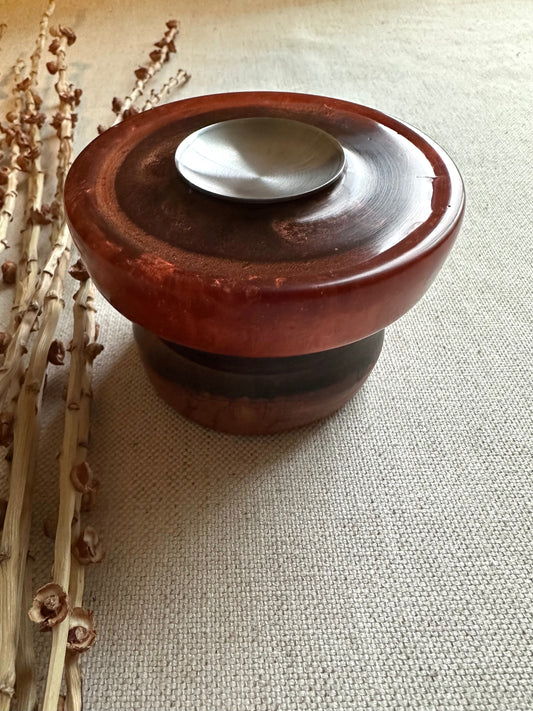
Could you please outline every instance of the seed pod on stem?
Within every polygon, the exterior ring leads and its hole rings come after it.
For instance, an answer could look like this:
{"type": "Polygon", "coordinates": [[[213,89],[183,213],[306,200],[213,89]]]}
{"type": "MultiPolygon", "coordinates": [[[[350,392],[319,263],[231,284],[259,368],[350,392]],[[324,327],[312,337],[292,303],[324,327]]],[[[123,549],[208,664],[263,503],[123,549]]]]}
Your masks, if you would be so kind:
{"type": "Polygon", "coordinates": [[[76,607],[72,611],[70,619],[67,648],[70,652],[81,653],[88,650],[93,643],[96,637],[96,629],[94,624],[93,611],[80,607],[76,607]]]}
{"type": "Polygon", "coordinates": [[[41,629],[49,629],[63,621],[66,618],[69,611],[69,601],[67,593],[58,585],[54,583],[48,583],[37,591],[34,598],[32,606],[28,612],[29,618],[34,622],[40,624],[41,629]]]}
{"type": "Polygon", "coordinates": [[[170,19],[167,23],[167,29],[162,39],[157,44],[158,48],[150,53],[150,60],[146,66],[140,67],[135,71],[136,81],[131,93],[122,101],[121,111],[117,115],[115,120],[112,125],[115,125],[124,119],[132,115],[132,108],[134,103],[144,92],[147,83],[162,67],[165,62],[168,61],[170,54],[176,50],[174,40],[179,32],[179,22],[170,19]]]}

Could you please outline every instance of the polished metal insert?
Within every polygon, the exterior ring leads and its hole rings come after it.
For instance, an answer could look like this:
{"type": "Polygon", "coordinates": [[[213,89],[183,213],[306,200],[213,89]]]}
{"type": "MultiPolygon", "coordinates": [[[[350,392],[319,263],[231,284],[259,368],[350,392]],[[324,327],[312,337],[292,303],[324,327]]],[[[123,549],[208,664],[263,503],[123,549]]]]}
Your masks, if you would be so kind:
{"type": "Polygon", "coordinates": [[[333,136],[315,126],[298,121],[271,117],[255,117],[223,121],[200,129],[183,140],[176,150],[175,160],[178,171],[187,182],[200,190],[229,200],[264,203],[289,200],[313,193],[330,185],[339,178],[344,168],[345,158],[343,148],[333,136]]]}

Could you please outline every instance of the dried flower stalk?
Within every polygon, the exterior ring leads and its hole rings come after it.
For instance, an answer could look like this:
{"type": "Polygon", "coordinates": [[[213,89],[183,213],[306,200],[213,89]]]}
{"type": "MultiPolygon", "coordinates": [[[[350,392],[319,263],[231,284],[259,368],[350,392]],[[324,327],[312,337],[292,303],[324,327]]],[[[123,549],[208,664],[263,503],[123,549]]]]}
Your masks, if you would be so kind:
{"type": "Polygon", "coordinates": [[[34,676],[35,659],[33,645],[33,627],[26,613],[26,608],[32,603],[32,559],[29,555],[26,564],[22,594],[21,616],[18,648],[16,662],[16,692],[18,708],[32,711],[37,707],[37,694],[34,676]]]}
{"type": "Polygon", "coordinates": [[[5,135],[5,140],[9,146],[11,152],[9,165],[3,175],[4,184],[2,188],[2,200],[0,200],[0,252],[9,245],[6,241],[8,226],[12,219],[14,213],[18,191],[18,183],[20,172],[18,162],[21,155],[20,141],[16,139],[20,132],[20,126],[19,117],[22,110],[22,99],[17,87],[20,82],[24,64],[19,60],[13,68],[13,91],[15,110],[9,113],[9,125],[1,128],[5,135]]]}
{"type": "Polygon", "coordinates": [[[174,41],[179,32],[180,27],[178,22],[170,19],[167,23],[167,30],[161,40],[156,43],[156,49],[150,53],[150,60],[146,66],[141,67],[135,72],[136,78],[135,84],[130,94],[121,103],[114,99],[114,105],[117,110],[117,115],[115,120],[112,125],[115,125],[132,114],[138,112],[132,108],[134,103],[144,92],[147,83],[162,67],[164,63],[168,60],[171,53],[176,51],[174,41]]]}
{"type": "Polygon", "coordinates": [[[65,218],[64,207],[62,199],[66,175],[72,162],[73,150],[73,130],[76,119],[74,108],[80,103],[81,90],[74,87],[67,78],[66,48],[75,42],[75,34],[71,29],[60,25],[59,28],[53,30],[53,34],[57,36],[50,46],[50,49],[56,57],[55,61],[47,63],[47,67],[50,72],[58,76],[55,88],[60,99],[59,108],[53,119],[52,124],[56,130],[59,141],[56,200],[57,212],[57,232],[53,235],[52,242],[56,241],[57,234],[64,224],[65,218]]]}
{"type": "Polygon", "coordinates": [[[18,399],[15,421],[13,455],[8,503],[0,551],[5,557],[0,564],[0,598],[4,601],[8,613],[2,616],[2,633],[0,654],[0,709],[8,709],[15,682],[15,660],[18,635],[18,624],[21,612],[21,596],[20,581],[23,575],[28,546],[31,520],[31,486],[37,459],[37,450],[39,430],[39,413],[46,370],[48,352],[64,305],[62,297],[64,280],[70,256],[69,250],[65,250],[60,261],[45,300],[42,322],[30,359],[24,383],[18,399]]]}
{"type": "MultiPolygon", "coordinates": [[[[70,478],[75,490],[74,521],[72,528],[72,539],[77,540],[81,534],[81,515],[84,495],[87,489],[94,492],[97,482],[86,461],[90,427],[90,409],[92,397],[92,373],[94,358],[85,358],[81,381],[79,422],[76,460],[79,464],[71,471],[70,478]]],[[[68,650],[65,659],[65,678],[67,694],[65,706],[73,711],[81,711],[82,705],[82,680],[79,654],[68,650]]],[[[72,554],[69,582],[69,593],[73,607],[78,608],[82,607],[85,578],[85,567],[72,554]]],[[[84,342],[95,345],[98,334],[98,330],[93,309],[88,309],[86,315],[84,342]]]]}
{"type": "Polygon", "coordinates": [[[141,111],[145,111],[151,109],[163,100],[172,91],[184,85],[190,79],[191,75],[183,69],[179,69],[176,75],[172,77],[160,87],[157,91],[152,89],[149,97],[143,105],[141,111]]]}
{"type": "MultiPolygon", "coordinates": [[[[7,368],[4,377],[9,373],[9,369],[17,359],[16,347],[21,352],[38,313],[42,294],[52,275],[51,286],[45,299],[39,335],[32,356],[37,354],[43,366],[38,374],[33,372],[31,359],[24,388],[19,397],[18,412],[24,402],[25,391],[42,392],[45,370],[57,325],[56,311],[52,311],[51,294],[62,294],[66,272],[70,258],[70,236],[65,226],[62,205],[58,211],[59,223],[52,236],[53,245],[42,275],[37,296],[23,313],[22,319],[6,354],[7,368]]],[[[57,177],[57,198],[62,195],[64,180],[72,159],[72,138],[73,108],[79,100],[80,92],[67,82],[66,73],[65,48],[75,40],[75,34],[68,28],[60,28],[55,32],[56,38],[53,44],[56,57],[53,67],[53,73],[59,74],[56,89],[60,97],[60,107],[54,121],[59,140],[59,147],[57,177]]],[[[36,441],[39,429],[27,430],[31,442],[36,441]]],[[[13,465],[15,470],[17,447],[16,429],[13,465]]],[[[57,700],[50,707],[45,700],[45,708],[56,708],[57,700]]],[[[62,587],[67,589],[68,580],[62,587]]]]}
{"type": "Polygon", "coordinates": [[[37,82],[42,54],[46,41],[48,35],[49,21],[55,10],[55,0],[49,0],[48,7],[43,13],[40,23],[38,36],[37,37],[34,51],[31,56],[30,61],[31,63],[30,78],[32,86],[36,86],[37,82]]]}
{"type": "Polygon", "coordinates": [[[32,297],[38,277],[37,244],[40,233],[40,226],[35,218],[42,206],[42,194],[44,182],[44,175],[40,162],[40,128],[45,118],[38,110],[40,106],[40,99],[35,92],[40,62],[48,28],[48,23],[55,6],[54,0],[51,0],[41,19],[39,33],[31,59],[30,75],[23,80],[18,75],[15,88],[18,93],[17,100],[19,123],[17,146],[20,154],[20,143],[26,146],[25,158],[31,171],[28,189],[28,201],[26,209],[26,227],[23,231],[22,248],[22,256],[19,265],[17,287],[11,322],[7,334],[12,343],[8,344],[7,351],[0,373],[0,399],[4,398],[8,387],[14,392],[6,400],[11,404],[18,394],[17,388],[12,386],[20,360],[27,348],[29,335],[34,327],[37,314],[42,306],[49,282],[40,290],[38,302],[32,304],[32,297]],[[29,307],[30,313],[15,340],[11,338],[24,313],[29,307]],[[23,126],[25,130],[24,139],[21,138],[23,126]]]}
{"type": "MultiPolygon", "coordinates": [[[[34,706],[34,691],[27,645],[32,643],[20,623],[22,588],[25,567],[31,515],[31,490],[39,431],[39,413],[48,361],[61,365],[64,353],[53,337],[62,308],[62,292],[72,244],[66,227],[62,196],[65,177],[72,160],[72,131],[81,92],[66,81],[65,49],[77,39],[71,28],[60,26],[51,32],[54,38],[49,48],[55,58],[46,64],[49,72],[57,76],[56,89],[61,102],[52,123],[59,137],[56,201],[49,207],[42,205],[44,176],[40,162],[40,99],[34,90],[49,18],[55,5],[51,0],[42,18],[29,76],[21,82],[22,65],[16,68],[15,111],[9,113],[7,127],[0,126],[11,154],[9,165],[0,169],[0,239],[4,241],[13,212],[20,171],[29,172],[28,201],[15,307],[9,332],[0,335],[0,351],[6,353],[0,371],[0,434],[3,445],[13,440],[11,489],[0,550],[0,598],[7,603],[8,614],[0,620],[0,710],[9,708],[15,682],[14,654],[18,639],[25,644],[19,648],[17,694],[26,709],[34,706]],[[42,226],[52,222],[51,250],[39,278],[37,251],[42,226]],[[37,332],[24,379],[24,364],[32,332],[37,332]]],[[[44,709],[57,709],[63,662],[67,687],[66,707],[73,711],[81,708],[81,678],[78,655],[93,643],[96,633],[91,612],[82,608],[85,566],[103,557],[96,532],[90,527],[81,528],[81,514],[89,496],[94,496],[98,484],[91,476],[84,480],[81,473],[90,471],[85,462],[89,432],[92,364],[102,347],[96,342],[97,334],[93,305],[94,289],[84,269],[73,270],[81,282],[74,309],[74,332],[62,454],[60,460],[60,507],[55,540],[56,553],[53,577],[60,590],[68,591],[73,608],[62,623],[64,610],[59,602],[62,595],[50,594],[49,585],[39,592],[44,597],[31,616],[54,629],[44,709]],[[83,468],[71,479],[73,468],[83,468]],[[62,611],[56,615],[56,601],[62,611]]],[[[118,121],[137,111],[132,107],[148,82],[176,50],[174,43],[179,23],[169,20],[164,37],[156,43],[147,66],[136,69],[136,85],[124,103],[114,101],[118,121]]],[[[153,91],[143,108],[150,108],[190,77],[181,70],[157,92],[153,91]]]]}
{"type": "Polygon", "coordinates": [[[19,264],[19,276],[15,301],[12,314],[12,330],[28,306],[36,286],[39,273],[38,256],[38,247],[41,229],[46,222],[41,211],[45,176],[41,163],[41,148],[42,144],[40,128],[46,119],[45,115],[39,111],[41,101],[35,91],[37,84],[40,63],[48,31],[49,19],[55,8],[55,1],[51,0],[41,19],[39,32],[34,51],[31,56],[31,69],[28,79],[23,83],[24,107],[23,122],[25,123],[28,140],[28,149],[27,156],[29,164],[28,196],[25,213],[25,225],[22,231],[22,246],[19,264]]]}
{"type": "MultiPolygon", "coordinates": [[[[62,198],[66,175],[72,162],[72,129],[73,107],[79,103],[80,93],[67,81],[66,46],[72,43],[72,30],[60,27],[55,42],[55,50],[56,60],[54,64],[58,79],[55,87],[60,99],[59,110],[57,114],[56,128],[59,141],[57,170],[56,174],[57,180],[55,207],[52,211],[55,218],[51,238],[52,247],[41,273],[39,282],[36,286],[37,252],[37,240],[40,233],[40,224],[32,225],[31,236],[32,244],[28,248],[31,252],[31,273],[26,271],[19,293],[19,303],[14,305],[18,316],[12,323],[14,330],[13,337],[7,348],[3,364],[0,368],[0,403],[4,399],[20,360],[28,346],[28,342],[55,270],[64,250],[70,248],[71,238],[66,226],[62,198]]],[[[52,1],[45,16],[54,8],[52,1]]],[[[33,205],[33,213],[39,212],[33,205]]]]}
{"type": "MultiPolygon", "coordinates": [[[[71,350],[71,360],[68,384],[64,434],[60,458],[60,504],[55,543],[54,570],[54,581],[64,589],[69,589],[73,604],[78,606],[83,592],[83,579],[81,571],[77,569],[71,585],[71,577],[75,570],[71,564],[72,530],[79,530],[79,509],[81,502],[81,492],[77,491],[71,480],[71,471],[85,460],[86,448],[79,443],[87,441],[89,416],[89,403],[91,395],[89,374],[93,363],[87,356],[89,341],[93,341],[95,334],[94,325],[94,288],[89,280],[82,282],[75,298],[74,313],[74,329],[71,350]],[[72,528],[72,520],[77,518],[77,523],[72,528]]],[[[51,654],[44,702],[45,708],[56,708],[59,696],[69,629],[69,619],[54,628],[51,654]]],[[[75,673],[75,669],[69,668],[69,672],[75,673]]]]}
{"type": "MultiPolygon", "coordinates": [[[[31,485],[36,464],[38,425],[38,415],[42,394],[42,387],[34,387],[42,368],[41,384],[46,368],[39,357],[39,349],[36,348],[30,360],[29,372],[31,388],[24,387],[17,405],[17,415],[15,419],[12,471],[10,481],[10,492],[2,535],[0,561],[0,597],[5,605],[1,621],[0,640],[0,709],[9,709],[15,683],[17,662],[22,675],[20,684],[22,696],[29,701],[34,695],[33,682],[27,665],[31,663],[28,651],[28,634],[24,625],[21,639],[22,647],[18,647],[24,585],[27,580],[25,569],[31,519],[31,485]]],[[[25,112],[24,121],[35,127],[39,120],[31,120],[35,117],[36,101],[30,89],[31,79],[21,80],[22,65],[18,63],[15,72],[15,83],[16,111],[8,118],[12,124],[6,133],[11,150],[10,169],[6,176],[7,189],[0,217],[0,234],[5,247],[7,228],[13,214],[17,192],[17,170],[26,169],[27,156],[23,156],[22,148],[31,146],[22,129],[22,93],[30,103],[30,111],[25,112]]],[[[36,50],[32,58],[32,67],[36,74],[42,46],[38,37],[36,50]]],[[[21,365],[20,358],[11,371],[18,381],[21,365]]],[[[48,16],[45,12],[41,30],[45,33],[48,16]]],[[[15,390],[12,381],[7,383],[6,392],[15,390]]],[[[43,331],[42,337],[47,338],[47,331],[43,331]]]]}
{"type": "Polygon", "coordinates": [[[2,366],[0,366],[0,402],[9,400],[6,395],[13,382],[17,380],[16,373],[22,357],[28,350],[30,337],[40,311],[43,305],[55,271],[62,255],[70,245],[70,238],[66,225],[62,224],[58,234],[54,236],[54,241],[46,262],[41,272],[39,282],[35,291],[12,336],[9,341],[2,366]]]}
{"type": "MultiPolygon", "coordinates": [[[[82,603],[86,564],[101,560],[103,554],[99,547],[96,532],[89,527],[81,530],[81,514],[85,493],[82,479],[87,475],[86,455],[89,432],[89,418],[92,393],[92,365],[94,358],[102,348],[96,341],[98,329],[94,319],[94,309],[90,307],[93,297],[93,287],[83,263],[79,262],[70,269],[71,275],[83,283],[76,297],[73,343],[62,454],[60,462],[60,479],[61,483],[60,508],[64,507],[64,515],[59,517],[56,533],[56,549],[54,569],[54,579],[63,584],[69,569],[69,595],[74,608],[81,607],[82,603]],[[78,424],[77,432],[71,421],[77,420],[78,424]],[[70,549],[74,553],[67,564],[70,549]],[[86,297],[87,308],[83,309],[83,302],[86,297]],[[84,349],[86,355],[78,362],[84,349]],[[80,478],[80,464],[84,475],[80,478]],[[80,323],[84,319],[83,333],[80,323]]],[[[65,634],[66,620],[54,633],[45,701],[53,707],[60,690],[62,654],[67,647],[64,658],[66,689],[66,708],[72,711],[81,711],[82,695],[81,674],[79,656],[68,646],[69,634],[65,634]]],[[[140,95],[149,79],[160,69],[170,52],[176,51],[172,41],[178,30],[178,24],[172,20],[167,25],[168,30],[151,60],[149,67],[136,71],[137,82],[132,93],[124,102],[114,99],[113,104],[117,117],[116,123],[128,116],[133,103],[140,95]]],[[[172,89],[183,85],[191,76],[182,69],[157,92],[152,91],[150,99],[142,109],[147,109],[162,99],[172,89]]],[[[92,480],[89,493],[94,493],[97,483],[92,480]]],[[[89,634],[86,639],[94,640],[94,634],[89,634]]]]}

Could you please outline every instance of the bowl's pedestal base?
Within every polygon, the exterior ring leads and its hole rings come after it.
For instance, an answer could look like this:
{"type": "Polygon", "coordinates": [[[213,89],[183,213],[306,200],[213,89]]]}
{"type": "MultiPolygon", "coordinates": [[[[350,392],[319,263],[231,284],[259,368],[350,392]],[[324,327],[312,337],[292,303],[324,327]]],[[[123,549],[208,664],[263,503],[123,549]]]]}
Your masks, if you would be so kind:
{"type": "Polygon", "coordinates": [[[288,357],[266,358],[247,358],[214,354],[190,349],[161,339],[135,324],[134,333],[147,374],[159,395],[181,414],[203,425],[219,431],[242,435],[269,434],[303,426],[334,412],[348,401],[362,385],[377,361],[382,347],[384,330],[350,345],[318,353],[288,357]]]}

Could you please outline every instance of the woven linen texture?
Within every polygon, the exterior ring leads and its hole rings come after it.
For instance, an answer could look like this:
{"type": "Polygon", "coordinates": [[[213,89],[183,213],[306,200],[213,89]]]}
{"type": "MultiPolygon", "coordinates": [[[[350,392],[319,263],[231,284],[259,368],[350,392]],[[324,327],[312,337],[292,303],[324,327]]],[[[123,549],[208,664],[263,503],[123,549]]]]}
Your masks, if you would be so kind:
{"type": "MultiPolygon", "coordinates": [[[[98,304],[104,353],[96,362],[90,463],[102,481],[100,501],[91,519],[105,540],[107,558],[87,574],[86,600],[98,620],[98,642],[84,658],[86,711],[152,708],[201,711],[529,711],[533,708],[531,521],[532,242],[531,169],[533,150],[531,125],[533,5],[527,1],[435,2],[326,0],[169,2],[88,4],[73,0],[59,4],[55,20],[75,27],[79,38],[72,50],[73,80],[85,89],[76,144],[79,151],[109,117],[110,97],[128,93],[133,72],[169,17],[181,19],[180,63],[194,75],[181,97],[232,90],[277,89],[330,95],[373,106],[419,127],[449,151],[464,176],[468,209],[457,245],[431,290],[409,314],[387,329],[383,354],[360,395],[332,418],[296,432],[264,438],[237,438],[205,430],[180,418],[154,395],[141,369],[128,323],[100,298],[98,304]]],[[[32,552],[36,559],[36,586],[48,580],[53,546],[40,532],[57,501],[55,456],[60,443],[63,373],[50,378],[43,424],[32,552]]],[[[0,58],[5,68],[35,36],[41,11],[37,3],[21,1],[5,8],[7,29],[0,58]]],[[[37,641],[43,660],[50,640],[41,636],[37,641]]]]}

